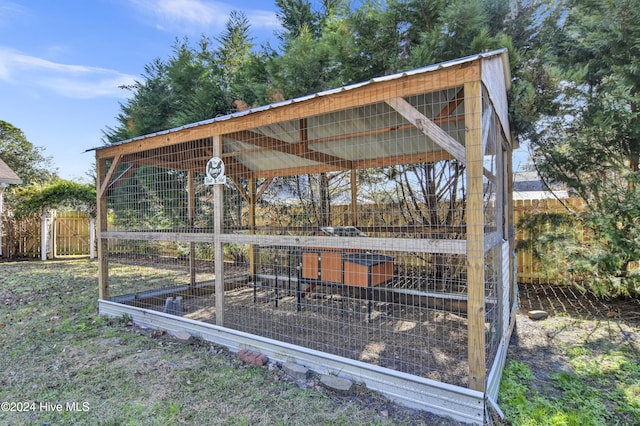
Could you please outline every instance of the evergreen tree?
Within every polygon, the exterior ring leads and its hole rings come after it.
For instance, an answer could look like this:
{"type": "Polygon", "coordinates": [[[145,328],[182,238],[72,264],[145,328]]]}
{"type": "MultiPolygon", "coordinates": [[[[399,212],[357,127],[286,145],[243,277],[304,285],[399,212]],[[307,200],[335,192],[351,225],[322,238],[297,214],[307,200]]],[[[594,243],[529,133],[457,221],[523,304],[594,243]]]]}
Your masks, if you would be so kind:
{"type": "Polygon", "coordinates": [[[118,127],[108,128],[104,131],[105,140],[112,143],[206,119],[231,112],[233,107],[224,88],[224,78],[214,53],[210,48],[210,40],[203,36],[196,48],[192,48],[186,38],[175,43],[172,55],[166,62],[158,58],[146,66],[141,80],[123,88],[130,91],[132,95],[125,104],[121,104],[121,111],[117,117],[118,127]]]}
{"type": "Polygon", "coordinates": [[[144,67],[145,71],[142,81],[137,81],[132,85],[122,87],[134,95],[125,103],[120,105],[121,112],[117,115],[118,126],[114,128],[107,127],[104,133],[106,141],[112,143],[169,128],[169,120],[173,112],[172,101],[172,93],[167,74],[167,64],[158,58],[144,67]]]}
{"type": "Polygon", "coordinates": [[[276,5],[278,9],[276,15],[284,29],[278,35],[279,39],[286,45],[291,41],[296,39],[302,35],[303,31],[311,35],[312,38],[317,38],[319,31],[319,26],[317,20],[317,15],[313,13],[312,9],[311,2],[307,0],[276,0],[276,5]]]}
{"type": "Polygon", "coordinates": [[[244,13],[237,11],[232,11],[223,33],[217,40],[220,45],[216,52],[217,63],[221,70],[222,81],[221,90],[234,108],[239,110],[269,102],[266,97],[267,78],[266,73],[267,47],[260,53],[253,53],[254,46],[250,32],[250,24],[244,13]]]}
{"type": "Polygon", "coordinates": [[[226,114],[231,111],[231,104],[224,86],[225,76],[222,67],[218,61],[215,54],[210,48],[210,40],[203,36],[200,41],[197,49],[190,47],[186,39],[174,47],[174,55],[167,64],[167,79],[171,92],[171,114],[166,128],[172,128],[226,114]]]}
{"type": "Polygon", "coordinates": [[[24,184],[35,183],[43,183],[48,181],[56,176],[56,172],[53,168],[51,157],[46,157],[42,155],[43,148],[35,146],[28,140],[20,129],[7,122],[0,120],[0,158],[20,177],[24,184]]]}
{"type": "Polygon", "coordinates": [[[557,98],[560,78],[554,66],[551,52],[554,40],[561,28],[559,24],[563,11],[555,7],[554,0],[521,0],[511,3],[511,11],[505,21],[505,31],[511,39],[511,46],[509,50],[512,78],[512,86],[509,92],[510,123],[512,131],[520,144],[527,144],[534,136],[537,130],[537,124],[542,117],[557,115],[557,108],[553,100],[557,98]]]}
{"type": "Polygon", "coordinates": [[[341,63],[349,77],[344,79],[352,82],[365,81],[373,77],[391,74],[403,68],[398,62],[401,56],[402,45],[401,22],[401,12],[392,7],[395,1],[389,2],[391,6],[387,7],[379,0],[366,0],[357,10],[350,12],[347,18],[348,31],[351,38],[349,45],[349,50],[345,50],[341,59],[341,63]]]}
{"type": "Polygon", "coordinates": [[[561,94],[555,99],[556,115],[545,117],[532,141],[534,157],[538,168],[544,177],[564,183],[587,202],[587,210],[574,216],[592,233],[586,246],[577,246],[568,261],[573,271],[582,273],[590,286],[602,294],[640,294],[640,273],[632,265],[640,260],[640,171],[640,25],[640,0],[577,1],[569,0],[561,3],[561,30],[556,33],[553,52],[557,66],[563,78],[561,94]]]}

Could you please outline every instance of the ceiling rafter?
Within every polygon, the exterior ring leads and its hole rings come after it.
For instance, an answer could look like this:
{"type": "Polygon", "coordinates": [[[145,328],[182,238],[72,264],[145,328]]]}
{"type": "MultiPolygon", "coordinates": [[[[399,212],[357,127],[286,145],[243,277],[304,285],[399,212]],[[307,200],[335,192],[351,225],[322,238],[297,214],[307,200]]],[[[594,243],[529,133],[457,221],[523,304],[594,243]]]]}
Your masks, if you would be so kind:
{"type": "Polygon", "coordinates": [[[343,169],[349,169],[351,166],[350,161],[343,158],[315,151],[309,149],[307,140],[303,140],[297,143],[289,143],[254,131],[246,130],[225,135],[224,138],[230,138],[234,140],[258,147],[260,149],[254,150],[245,150],[236,153],[232,152],[227,152],[222,156],[233,156],[255,152],[270,150],[279,152],[299,157],[320,163],[331,164],[343,169]]]}

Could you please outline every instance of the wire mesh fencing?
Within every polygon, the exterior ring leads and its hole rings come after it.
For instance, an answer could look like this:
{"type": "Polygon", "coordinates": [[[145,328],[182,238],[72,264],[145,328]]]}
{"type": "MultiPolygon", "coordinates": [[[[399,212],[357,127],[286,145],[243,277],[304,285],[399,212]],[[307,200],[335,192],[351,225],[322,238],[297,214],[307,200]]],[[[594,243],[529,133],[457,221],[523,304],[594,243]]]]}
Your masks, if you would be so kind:
{"type": "MultiPolygon", "coordinates": [[[[486,92],[458,84],[445,85],[440,90],[403,96],[400,88],[385,88],[384,96],[375,92],[345,108],[289,115],[230,128],[214,136],[172,143],[157,143],[151,148],[124,153],[104,161],[102,190],[105,195],[103,232],[109,242],[103,253],[108,268],[109,296],[114,301],[173,314],[455,385],[474,387],[473,374],[490,368],[498,352],[508,318],[510,255],[504,249],[508,234],[508,153],[501,125],[486,92]],[[214,189],[206,184],[204,166],[214,153],[223,161],[227,181],[214,189]]],[[[426,84],[440,84],[425,78],[426,84]]]]}

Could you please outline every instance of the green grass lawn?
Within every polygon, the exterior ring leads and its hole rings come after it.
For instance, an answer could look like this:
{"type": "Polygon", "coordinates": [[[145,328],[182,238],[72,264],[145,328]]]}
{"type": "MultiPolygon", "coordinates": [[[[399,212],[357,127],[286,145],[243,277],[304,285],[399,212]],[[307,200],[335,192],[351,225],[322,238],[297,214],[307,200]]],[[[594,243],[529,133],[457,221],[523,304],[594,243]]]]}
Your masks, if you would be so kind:
{"type": "Polygon", "coordinates": [[[267,425],[352,425],[425,424],[456,425],[453,421],[396,406],[380,396],[358,386],[351,395],[339,396],[317,386],[310,379],[309,386],[300,387],[285,378],[280,368],[246,366],[222,349],[201,340],[187,346],[162,333],[141,330],[124,319],[115,320],[97,316],[97,262],[86,260],[59,261],[0,262],[0,401],[4,404],[0,416],[0,425],[176,425],[180,424],[267,425]]]}
{"type": "MultiPolygon", "coordinates": [[[[162,333],[140,330],[125,318],[114,320],[97,315],[97,262],[81,259],[60,261],[0,262],[0,401],[4,405],[0,415],[0,425],[167,425],[172,424],[277,425],[386,425],[391,424],[458,425],[455,421],[399,407],[357,385],[352,395],[335,395],[310,381],[308,386],[300,387],[288,380],[277,366],[261,367],[246,366],[219,347],[199,340],[187,346],[162,333]]],[[[570,371],[559,371],[550,375],[550,381],[540,385],[536,371],[523,362],[512,360],[507,362],[498,402],[511,425],[640,425],[640,357],[636,333],[627,344],[583,341],[561,348],[571,365],[570,371]]]]}
{"type": "Polygon", "coordinates": [[[527,365],[519,361],[509,361],[505,369],[500,391],[500,398],[504,412],[512,424],[526,426],[579,426],[640,425],[640,357],[637,351],[626,347],[608,349],[596,355],[584,345],[577,345],[566,349],[571,360],[572,372],[560,371],[551,375],[552,384],[541,391],[533,386],[536,376],[527,365]]]}

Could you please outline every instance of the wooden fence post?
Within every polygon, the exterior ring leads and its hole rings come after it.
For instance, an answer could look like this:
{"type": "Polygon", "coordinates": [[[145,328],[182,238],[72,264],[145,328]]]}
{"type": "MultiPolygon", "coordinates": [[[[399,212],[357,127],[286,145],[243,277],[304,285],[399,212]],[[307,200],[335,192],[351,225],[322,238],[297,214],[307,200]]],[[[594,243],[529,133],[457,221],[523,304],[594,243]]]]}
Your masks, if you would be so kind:
{"type": "Polygon", "coordinates": [[[41,260],[45,261],[47,258],[48,239],[47,238],[47,214],[46,209],[43,209],[41,216],[41,260]]]}
{"type": "MultiPolygon", "coordinates": [[[[214,210],[214,246],[215,278],[215,294],[216,316],[216,325],[220,326],[224,326],[224,258],[223,244],[221,240],[221,235],[223,231],[224,203],[224,184],[213,184],[214,210]]],[[[212,149],[214,158],[222,155],[222,137],[216,134],[213,138],[213,145],[212,149]]]]}
{"type": "Polygon", "coordinates": [[[89,224],[89,232],[90,242],[89,246],[90,254],[89,252],[90,258],[90,259],[94,259],[95,257],[95,228],[96,222],[94,217],[90,215],[89,224]]]}

